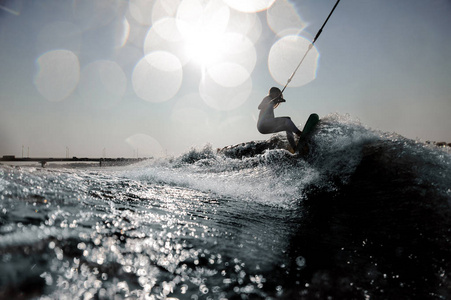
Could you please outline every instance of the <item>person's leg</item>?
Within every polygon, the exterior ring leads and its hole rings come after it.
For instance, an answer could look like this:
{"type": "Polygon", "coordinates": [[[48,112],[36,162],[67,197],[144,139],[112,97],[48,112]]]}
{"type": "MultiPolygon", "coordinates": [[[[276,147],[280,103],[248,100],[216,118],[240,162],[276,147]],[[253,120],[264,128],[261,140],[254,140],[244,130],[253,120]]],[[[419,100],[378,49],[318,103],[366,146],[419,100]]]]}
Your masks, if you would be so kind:
{"type": "Polygon", "coordinates": [[[289,143],[293,150],[294,151],[296,151],[296,145],[293,134],[291,131],[286,131],[287,139],[289,143]]]}
{"type": "Polygon", "coordinates": [[[274,123],[273,123],[275,130],[280,131],[285,131],[286,133],[287,139],[293,151],[296,151],[296,145],[294,137],[293,132],[299,135],[300,135],[301,132],[295,125],[289,117],[280,117],[274,119],[274,123]]]}
{"type": "Polygon", "coordinates": [[[285,125],[287,129],[288,130],[299,135],[303,132],[297,128],[297,127],[291,119],[290,117],[280,117],[284,119],[285,119],[285,125]]]}
{"type": "Polygon", "coordinates": [[[287,132],[287,138],[294,150],[296,145],[294,139],[293,132],[300,136],[301,132],[292,121],[290,117],[279,117],[270,120],[266,120],[266,121],[260,124],[258,128],[260,132],[265,134],[270,133],[274,133],[283,131],[287,132]]]}

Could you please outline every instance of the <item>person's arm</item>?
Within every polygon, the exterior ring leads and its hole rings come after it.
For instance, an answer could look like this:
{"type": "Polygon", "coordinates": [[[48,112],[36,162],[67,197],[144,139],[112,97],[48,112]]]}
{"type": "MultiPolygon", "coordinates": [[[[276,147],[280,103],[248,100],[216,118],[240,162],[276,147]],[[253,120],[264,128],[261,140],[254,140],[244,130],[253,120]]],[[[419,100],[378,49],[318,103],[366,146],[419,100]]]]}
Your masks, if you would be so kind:
{"type": "Polygon", "coordinates": [[[262,101],[258,107],[259,110],[265,109],[267,106],[271,104],[271,102],[268,96],[266,96],[262,101]]]}
{"type": "Polygon", "coordinates": [[[277,97],[271,100],[270,103],[272,103],[274,108],[274,109],[278,107],[280,103],[286,102],[286,101],[283,97],[279,96],[280,97],[277,97]]]}

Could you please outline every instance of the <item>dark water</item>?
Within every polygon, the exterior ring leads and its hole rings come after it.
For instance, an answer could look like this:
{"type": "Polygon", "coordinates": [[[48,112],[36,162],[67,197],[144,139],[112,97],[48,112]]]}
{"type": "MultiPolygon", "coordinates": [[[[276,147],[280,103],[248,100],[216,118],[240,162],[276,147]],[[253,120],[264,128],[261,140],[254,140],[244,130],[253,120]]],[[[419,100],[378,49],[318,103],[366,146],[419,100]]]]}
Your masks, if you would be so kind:
{"type": "Polygon", "coordinates": [[[451,299],[451,217],[451,155],[449,150],[409,140],[397,135],[375,132],[344,117],[330,116],[323,120],[311,142],[311,153],[303,159],[295,159],[285,150],[270,150],[258,155],[237,159],[218,154],[209,147],[190,151],[180,157],[146,161],[142,164],[125,167],[71,169],[67,168],[0,167],[0,299],[7,299],[354,299],[451,299]]]}

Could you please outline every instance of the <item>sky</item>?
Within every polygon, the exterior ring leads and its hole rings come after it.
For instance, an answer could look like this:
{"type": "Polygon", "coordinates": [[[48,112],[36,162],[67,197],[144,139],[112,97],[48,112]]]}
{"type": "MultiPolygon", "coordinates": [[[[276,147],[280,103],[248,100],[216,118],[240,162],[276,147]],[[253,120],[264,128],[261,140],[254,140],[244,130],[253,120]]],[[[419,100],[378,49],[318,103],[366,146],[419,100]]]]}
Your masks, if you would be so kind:
{"type": "MultiPolygon", "coordinates": [[[[271,138],[256,131],[257,106],[272,86],[283,87],[292,73],[335,4],[336,0],[209,0],[66,0],[0,0],[0,156],[7,155],[38,157],[133,157],[176,155],[207,145],[217,148],[240,143],[271,138]]],[[[423,141],[451,141],[451,0],[341,0],[312,49],[284,92],[285,102],[276,109],[276,116],[289,116],[301,128],[311,112],[317,112],[321,118],[335,113],[357,120],[369,128],[423,141]]]]}

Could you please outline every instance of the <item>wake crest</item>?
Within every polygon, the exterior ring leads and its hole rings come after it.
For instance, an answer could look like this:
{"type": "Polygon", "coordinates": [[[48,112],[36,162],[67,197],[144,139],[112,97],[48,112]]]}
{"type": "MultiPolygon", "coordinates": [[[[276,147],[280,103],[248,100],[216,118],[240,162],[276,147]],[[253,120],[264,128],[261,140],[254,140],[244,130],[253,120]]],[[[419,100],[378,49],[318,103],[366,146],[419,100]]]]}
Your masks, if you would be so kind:
{"type": "Polygon", "coordinates": [[[386,170],[403,174],[406,186],[414,185],[420,182],[428,182],[445,196],[449,196],[447,185],[450,181],[451,156],[439,148],[430,145],[407,139],[399,135],[375,131],[362,125],[359,121],[346,116],[330,115],[322,119],[308,142],[310,150],[307,156],[297,157],[286,150],[288,143],[284,133],[271,136],[268,140],[246,142],[214,150],[210,144],[200,149],[191,149],[178,157],[152,161],[143,165],[138,175],[147,180],[184,186],[216,194],[220,197],[228,197],[261,202],[265,204],[293,207],[299,202],[309,197],[312,191],[330,192],[339,191],[350,182],[357,173],[374,173],[376,177],[366,184],[371,185],[384,178],[386,170]]]}

